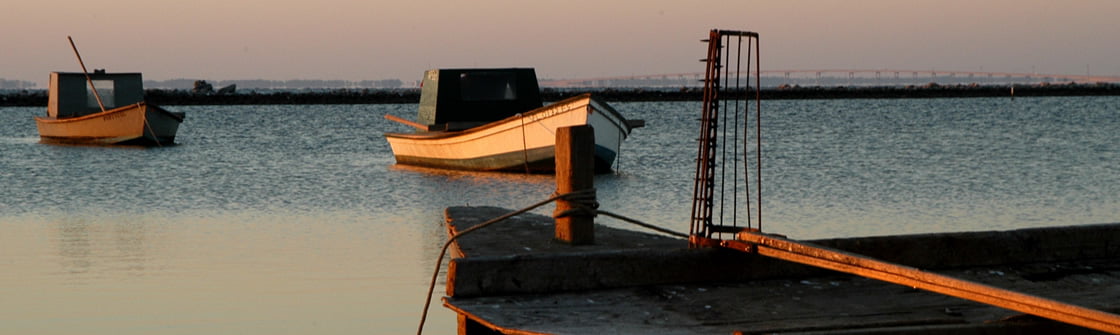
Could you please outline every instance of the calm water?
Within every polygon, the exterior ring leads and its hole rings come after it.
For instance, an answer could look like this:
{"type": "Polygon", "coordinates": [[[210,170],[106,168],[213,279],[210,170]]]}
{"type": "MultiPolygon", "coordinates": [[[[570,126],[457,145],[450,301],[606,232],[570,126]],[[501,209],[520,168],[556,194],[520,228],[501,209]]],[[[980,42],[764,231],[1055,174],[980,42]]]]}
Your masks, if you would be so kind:
{"type": "MultiPolygon", "coordinates": [[[[413,118],[416,105],[315,105],[311,106],[167,106],[188,113],[175,147],[140,149],[39,145],[32,116],[44,113],[44,108],[0,108],[0,329],[2,334],[357,334],[414,332],[438,249],[445,238],[440,224],[442,208],[457,205],[489,205],[517,208],[547,197],[555,190],[551,176],[449,172],[395,166],[381,132],[406,130],[382,117],[386,113],[413,118]]],[[[1120,222],[1120,97],[1077,98],[768,101],[764,103],[764,229],[804,239],[1120,222]]],[[[699,103],[613,103],[626,116],[648,120],[624,145],[619,172],[596,178],[602,208],[687,233],[699,103]]],[[[454,333],[454,316],[435,302],[426,327],[427,333],[454,333]]]]}

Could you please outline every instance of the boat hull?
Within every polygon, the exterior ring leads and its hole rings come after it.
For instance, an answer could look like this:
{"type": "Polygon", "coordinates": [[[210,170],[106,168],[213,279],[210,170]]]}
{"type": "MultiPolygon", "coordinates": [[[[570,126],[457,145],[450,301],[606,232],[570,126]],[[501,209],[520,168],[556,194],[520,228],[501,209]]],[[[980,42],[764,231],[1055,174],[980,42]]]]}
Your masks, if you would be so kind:
{"type": "Polygon", "coordinates": [[[482,126],[460,131],[445,131],[410,133],[391,133],[385,134],[398,164],[460,170],[552,172],[555,168],[555,136],[558,128],[583,125],[590,125],[594,129],[596,172],[609,172],[619,152],[621,142],[628,136],[630,128],[626,120],[609,106],[585,94],[482,126]]]}
{"type": "Polygon", "coordinates": [[[35,117],[41,143],[60,144],[113,145],[168,145],[173,144],[178,127],[184,117],[184,113],[170,112],[154,105],[141,102],[105,111],[76,117],[65,118],[35,117]]]}

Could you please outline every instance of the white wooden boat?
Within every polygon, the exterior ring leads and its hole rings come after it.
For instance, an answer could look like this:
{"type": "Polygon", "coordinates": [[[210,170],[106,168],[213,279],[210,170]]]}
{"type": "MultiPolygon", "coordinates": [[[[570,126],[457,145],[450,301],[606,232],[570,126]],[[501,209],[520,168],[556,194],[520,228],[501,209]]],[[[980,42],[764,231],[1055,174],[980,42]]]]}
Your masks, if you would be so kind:
{"type": "Polygon", "coordinates": [[[48,105],[48,116],[35,118],[41,142],[56,144],[135,145],[173,145],[179,124],[183,121],[185,113],[168,111],[144,101],[141,75],[137,73],[108,73],[99,71],[90,74],[80,73],[51,72],[48,105]],[[94,90],[86,86],[90,82],[94,83],[98,97],[94,97],[94,90]],[[97,101],[99,97],[104,109],[97,101]]]}
{"type": "Polygon", "coordinates": [[[554,150],[557,128],[589,124],[594,129],[596,168],[598,172],[610,171],[623,142],[633,129],[644,124],[639,120],[627,120],[607,104],[587,94],[580,95],[542,107],[524,108],[535,103],[539,106],[539,91],[532,69],[470,69],[466,70],[430,70],[425,77],[419,117],[423,123],[403,122],[419,129],[413,133],[385,133],[398,164],[462,170],[550,172],[554,170],[554,150]],[[467,88],[465,79],[472,76],[488,77],[483,80],[498,84],[496,89],[467,88]],[[477,100],[459,92],[439,92],[443,91],[484,92],[496,93],[505,104],[492,100],[477,100]],[[476,102],[487,101],[489,109],[456,108],[476,102]],[[457,81],[459,85],[448,85],[447,80],[457,81]],[[450,98],[437,100],[433,95],[450,98]],[[438,83],[442,76],[445,83],[438,83]]]}

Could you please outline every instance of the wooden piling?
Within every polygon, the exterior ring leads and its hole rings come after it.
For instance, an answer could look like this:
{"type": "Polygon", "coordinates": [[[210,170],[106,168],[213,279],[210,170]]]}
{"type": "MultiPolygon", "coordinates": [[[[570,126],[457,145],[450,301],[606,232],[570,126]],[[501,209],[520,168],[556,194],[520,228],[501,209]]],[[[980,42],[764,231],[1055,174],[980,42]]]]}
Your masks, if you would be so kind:
{"type": "MultiPolygon", "coordinates": [[[[557,130],[555,149],[555,176],[558,194],[563,194],[579,191],[593,190],[594,162],[594,132],[592,127],[588,125],[562,127],[557,130]]],[[[573,245],[586,245],[594,243],[594,214],[578,210],[578,206],[571,201],[561,199],[556,202],[555,217],[555,239],[573,245]]],[[[594,200],[593,195],[589,200],[594,200]]]]}

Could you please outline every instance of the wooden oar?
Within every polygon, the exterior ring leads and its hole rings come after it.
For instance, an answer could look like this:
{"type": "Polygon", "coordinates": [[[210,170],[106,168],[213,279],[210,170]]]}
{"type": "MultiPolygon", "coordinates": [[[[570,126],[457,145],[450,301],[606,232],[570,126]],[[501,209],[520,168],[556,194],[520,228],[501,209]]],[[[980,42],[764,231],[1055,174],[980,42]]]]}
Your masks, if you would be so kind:
{"type": "Polygon", "coordinates": [[[426,131],[430,129],[428,126],[391,115],[386,114],[384,117],[389,120],[404,124],[418,129],[426,131]]]}
{"type": "Polygon", "coordinates": [[[89,85],[95,96],[95,98],[102,112],[105,112],[106,110],[101,98],[94,85],[90,76],[89,75],[74,42],[70,36],[67,36],[70,44],[77,58],[85,76],[89,85]]]}

